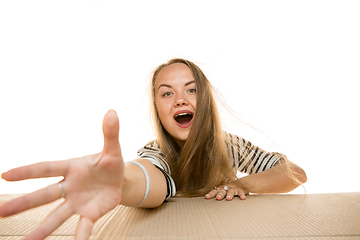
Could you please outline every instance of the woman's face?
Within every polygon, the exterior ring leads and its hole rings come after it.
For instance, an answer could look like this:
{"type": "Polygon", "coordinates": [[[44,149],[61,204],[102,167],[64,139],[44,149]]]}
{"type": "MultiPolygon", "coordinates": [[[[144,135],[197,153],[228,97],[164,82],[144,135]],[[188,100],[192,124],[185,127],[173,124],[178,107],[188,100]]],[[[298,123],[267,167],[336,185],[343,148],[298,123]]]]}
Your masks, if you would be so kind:
{"type": "Polygon", "coordinates": [[[190,69],[185,64],[179,63],[174,63],[162,69],[156,78],[155,83],[155,103],[161,122],[168,133],[172,136],[179,146],[181,148],[182,148],[188,136],[195,116],[196,108],[196,89],[195,80],[190,69]]]}

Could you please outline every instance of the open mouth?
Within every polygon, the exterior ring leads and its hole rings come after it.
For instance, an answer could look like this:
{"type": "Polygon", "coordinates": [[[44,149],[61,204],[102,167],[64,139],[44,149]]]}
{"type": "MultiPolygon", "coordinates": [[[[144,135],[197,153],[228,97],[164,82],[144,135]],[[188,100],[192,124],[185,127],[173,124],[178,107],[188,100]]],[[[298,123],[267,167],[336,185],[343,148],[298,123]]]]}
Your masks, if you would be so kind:
{"type": "Polygon", "coordinates": [[[182,112],[184,113],[180,113],[176,115],[175,116],[174,118],[177,123],[182,126],[186,126],[190,123],[193,118],[193,114],[188,112],[182,112]]]}

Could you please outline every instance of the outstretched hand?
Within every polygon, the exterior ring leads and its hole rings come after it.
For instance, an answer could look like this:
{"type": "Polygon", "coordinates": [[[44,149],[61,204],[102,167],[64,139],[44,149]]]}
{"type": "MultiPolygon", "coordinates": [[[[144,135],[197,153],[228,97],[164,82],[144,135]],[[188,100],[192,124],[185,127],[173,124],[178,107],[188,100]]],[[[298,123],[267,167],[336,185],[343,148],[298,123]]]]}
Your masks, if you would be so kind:
{"type": "MultiPolygon", "coordinates": [[[[88,239],[95,221],[120,203],[122,195],[122,184],[124,176],[124,164],[118,139],[119,133],[119,120],[115,111],[110,110],[105,116],[103,122],[104,146],[102,152],[96,154],[78,158],[61,161],[43,162],[13,169],[1,175],[2,178],[8,181],[16,181],[35,178],[54,177],[63,176],[64,180],[60,183],[64,187],[65,201],[59,206],[32,232],[26,237],[29,239],[43,239],[49,235],[65,222],[71,215],[78,214],[81,216],[76,231],[75,239],[88,239]]],[[[62,190],[58,184],[52,184],[40,190],[30,193],[8,202],[0,206],[0,216],[4,217],[16,214],[25,210],[40,206],[54,201],[62,197],[62,190]]]]}

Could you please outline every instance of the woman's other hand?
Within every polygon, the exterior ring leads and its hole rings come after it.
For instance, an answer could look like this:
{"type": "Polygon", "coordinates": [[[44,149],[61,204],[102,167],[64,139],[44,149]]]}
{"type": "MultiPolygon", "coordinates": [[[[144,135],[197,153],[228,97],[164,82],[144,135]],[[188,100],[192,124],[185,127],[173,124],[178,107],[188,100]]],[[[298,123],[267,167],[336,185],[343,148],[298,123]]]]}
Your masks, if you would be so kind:
{"type": "Polygon", "coordinates": [[[59,206],[32,232],[27,237],[27,239],[43,239],[49,235],[67,220],[72,214],[79,214],[81,217],[78,224],[76,232],[76,239],[88,239],[95,221],[120,203],[122,195],[122,184],[124,176],[124,164],[118,139],[119,133],[119,120],[115,111],[110,110],[105,116],[103,122],[104,144],[103,151],[98,154],[62,161],[44,162],[22,167],[16,168],[2,174],[2,178],[8,181],[16,181],[37,178],[63,176],[64,180],[60,182],[64,190],[57,184],[53,184],[34,192],[10,201],[0,206],[0,216],[4,217],[16,214],[25,210],[37,207],[52,202],[64,196],[66,200],[59,206]]]}
{"type": "Polygon", "coordinates": [[[216,198],[217,200],[221,200],[225,198],[226,200],[231,201],[235,196],[239,196],[241,200],[246,200],[246,195],[248,195],[249,191],[244,187],[239,178],[238,180],[231,182],[228,184],[219,186],[210,191],[209,193],[205,195],[205,198],[208,199],[216,198]]]}

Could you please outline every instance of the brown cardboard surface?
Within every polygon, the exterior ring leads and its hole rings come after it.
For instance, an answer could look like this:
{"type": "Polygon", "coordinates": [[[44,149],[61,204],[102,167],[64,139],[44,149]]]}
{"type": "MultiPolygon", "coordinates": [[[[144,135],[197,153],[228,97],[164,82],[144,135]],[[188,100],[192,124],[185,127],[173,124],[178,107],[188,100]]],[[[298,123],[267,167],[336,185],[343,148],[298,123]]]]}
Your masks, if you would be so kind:
{"type": "MultiPolygon", "coordinates": [[[[252,239],[314,239],[318,240],[329,239],[360,239],[360,193],[335,193],[333,194],[308,194],[304,199],[304,195],[254,195],[248,196],[246,201],[242,201],[237,198],[232,201],[205,200],[204,198],[179,199],[175,198],[155,209],[142,209],[119,206],[99,220],[95,225],[90,239],[126,239],[130,240],[143,239],[252,239]]],[[[60,204],[62,199],[53,203],[7,218],[0,219],[0,240],[18,239],[25,235],[41,222],[50,211],[60,204]]],[[[74,216],[52,234],[48,239],[71,239],[75,232],[77,217],[74,216]]],[[[0,195],[0,202],[15,196],[9,195],[0,195]]]]}

